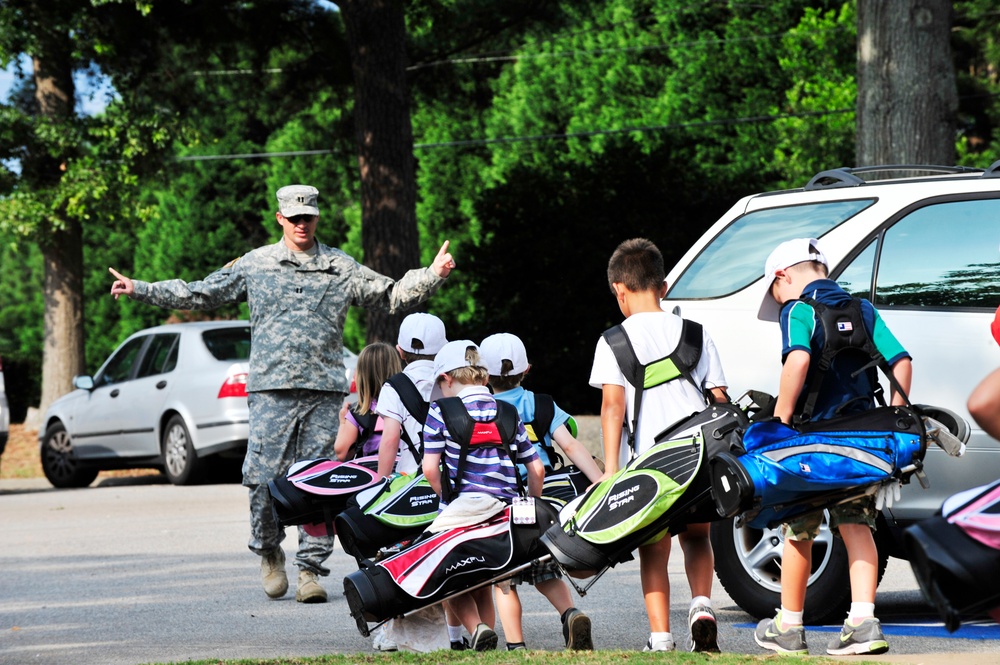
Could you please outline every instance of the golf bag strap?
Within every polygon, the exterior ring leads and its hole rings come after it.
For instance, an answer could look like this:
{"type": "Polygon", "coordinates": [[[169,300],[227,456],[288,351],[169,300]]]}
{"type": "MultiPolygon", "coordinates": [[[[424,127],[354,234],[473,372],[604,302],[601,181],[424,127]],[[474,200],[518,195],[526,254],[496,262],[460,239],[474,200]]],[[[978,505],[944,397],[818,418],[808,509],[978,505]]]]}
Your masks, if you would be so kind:
{"type": "Polygon", "coordinates": [[[564,460],[556,451],[551,442],[551,438],[547,439],[554,417],[554,399],[549,395],[536,393],[534,417],[530,424],[537,439],[537,444],[544,449],[554,469],[564,465],[564,460]]]}
{"type": "Polygon", "coordinates": [[[604,332],[603,336],[609,345],[625,378],[635,388],[632,423],[626,420],[625,425],[629,447],[635,450],[635,433],[644,390],[678,378],[685,378],[704,395],[705,389],[694,380],[693,372],[700,360],[703,347],[703,327],[696,322],[683,319],[680,339],[676,348],[666,357],[644,365],[639,362],[631,343],[622,325],[615,326],[604,332]]]}
{"type": "Polygon", "coordinates": [[[845,349],[856,349],[867,354],[871,360],[855,372],[855,376],[861,372],[872,371],[873,396],[881,406],[885,406],[885,400],[874,372],[877,367],[886,377],[892,390],[901,393],[907,405],[911,405],[908,396],[899,384],[885,358],[878,350],[870,333],[864,323],[861,298],[853,298],[849,304],[841,308],[832,308],[808,296],[799,299],[813,308],[824,332],[824,345],[818,362],[811,364],[807,378],[810,389],[806,396],[802,411],[794,418],[797,423],[807,422],[812,418],[817,400],[825,378],[836,356],[845,349]],[[851,330],[845,330],[844,326],[849,323],[851,330]]]}
{"type": "Polygon", "coordinates": [[[411,379],[405,373],[401,372],[390,377],[386,382],[394,388],[407,411],[420,425],[419,441],[413,442],[405,428],[401,427],[401,439],[406,443],[418,466],[422,460],[422,448],[423,438],[422,427],[426,419],[429,406],[411,379]]]}
{"type": "MultiPolygon", "coordinates": [[[[517,432],[518,414],[514,406],[500,400],[496,401],[497,415],[489,421],[477,421],[470,416],[460,397],[447,397],[437,400],[444,423],[453,441],[460,445],[460,451],[456,469],[456,477],[453,485],[448,471],[445,454],[441,457],[442,475],[442,492],[444,500],[450,502],[459,492],[459,488],[466,466],[467,454],[471,446],[474,427],[476,423],[495,423],[501,439],[499,445],[509,459],[516,463],[516,458],[513,453],[513,444],[517,432]]],[[[519,493],[523,497],[527,495],[519,473],[514,473],[519,493]]]]}

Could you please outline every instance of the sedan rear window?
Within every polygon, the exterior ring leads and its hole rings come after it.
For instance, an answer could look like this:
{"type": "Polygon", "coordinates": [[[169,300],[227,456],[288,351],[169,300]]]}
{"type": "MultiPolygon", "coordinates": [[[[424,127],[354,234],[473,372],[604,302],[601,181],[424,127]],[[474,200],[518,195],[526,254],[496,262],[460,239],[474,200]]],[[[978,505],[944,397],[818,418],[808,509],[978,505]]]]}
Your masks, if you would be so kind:
{"type": "Polygon", "coordinates": [[[213,356],[219,361],[227,361],[248,360],[250,353],[250,327],[231,327],[204,331],[202,335],[205,345],[213,356]]]}
{"type": "Polygon", "coordinates": [[[669,289],[666,299],[697,299],[721,297],[735,292],[763,277],[763,265],[769,253],[780,243],[794,238],[807,237],[819,238],[874,203],[874,199],[862,199],[765,209],[749,213],[735,220],[709,243],[669,289]]]}

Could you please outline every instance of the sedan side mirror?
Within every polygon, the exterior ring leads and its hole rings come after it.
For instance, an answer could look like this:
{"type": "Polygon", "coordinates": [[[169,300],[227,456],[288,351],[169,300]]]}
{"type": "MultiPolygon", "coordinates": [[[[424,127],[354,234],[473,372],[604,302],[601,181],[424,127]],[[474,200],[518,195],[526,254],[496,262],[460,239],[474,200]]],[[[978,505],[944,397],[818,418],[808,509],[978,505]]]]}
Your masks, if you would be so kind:
{"type": "Polygon", "coordinates": [[[87,374],[73,377],[72,384],[74,388],[92,391],[95,386],[93,378],[87,374]]]}

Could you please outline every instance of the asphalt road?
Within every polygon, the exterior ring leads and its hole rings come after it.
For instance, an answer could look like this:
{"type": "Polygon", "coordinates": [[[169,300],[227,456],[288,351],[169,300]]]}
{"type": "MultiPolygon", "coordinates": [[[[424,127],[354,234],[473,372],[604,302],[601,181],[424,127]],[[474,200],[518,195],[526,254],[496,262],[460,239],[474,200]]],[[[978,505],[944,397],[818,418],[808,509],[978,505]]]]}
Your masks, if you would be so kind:
{"type": "MultiPolygon", "coordinates": [[[[155,480],[115,479],[85,490],[56,491],[42,481],[0,481],[0,663],[21,665],[30,663],[123,665],[201,659],[286,657],[371,651],[371,641],[358,633],[343,597],[340,579],[355,568],[353,559],[338,549],[328,562],[334,573],[323,581],[332,598],[326,605],[303,605],[294,601],[294,588],[283,600],[268,600],[259,584],[259,559],[246,549],[248,514],[245,488],[234,484],[176,487],[155,480]]],[[[889,655],[872,659],[900,663],[980,665],[1000,663],[1000,625],[967,625],[950,637],[921,597],[907,563],[892,560],[876,602],[892,649],[889,655]]],[[[648,634],[635,561],[610,570],[577,605],[592,617],[595,643],[598,649],[641,649],[648,634]]],[[[765,653],[752,642],[752,617],[738,609],[717,582],[712,596],[720,621],[720,638],[724,651],[752,654],[765,653]]],[[[557,650],[563,648],[558,617],[539,593],[523,593],[526,641],[531,648],[557,650]]],[[[670,566],[673,595],[672,623],[677,640],[685,640],[688,591],[678,548],[670,566]]],[[[820,655],[836,628],[810,628],[807,633],[812,654],[820,655]]],[[[290,529],[284,550],[293,558],[295,534],[290,529]]],[[[296,570],[289,562],[290,579],[296,570]]]]}

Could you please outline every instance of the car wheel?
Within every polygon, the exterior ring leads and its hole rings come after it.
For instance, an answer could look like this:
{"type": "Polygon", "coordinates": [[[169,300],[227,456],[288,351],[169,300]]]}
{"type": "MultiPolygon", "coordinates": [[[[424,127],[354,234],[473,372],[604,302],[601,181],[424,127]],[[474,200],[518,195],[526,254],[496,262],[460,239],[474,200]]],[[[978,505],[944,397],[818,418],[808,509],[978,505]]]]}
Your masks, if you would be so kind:
{"type": "Polygon", "coordinates": [[[162,453],[164,470],[171,483],[177,485],[185,485],[194,483],[198,479],[200,464],[192,444],[188,430],[182,417],[174,414],[169,420],[163,432],[162,443],[162,453]]]}
{"type": "MultiPolygon", "coordinates": [[[[724,589],[742,609],[758,619],[772,617],[781,604],[781,563],[784,541],[780,527],[772,529],[737,528],[733,518],[712,523],[711,539],[714,552],[716,573],[724,589]]],[[[851,597],[847,554],[842,540],[836,538],[828,527],[828,515],[822,524],[819,536],[814,542],[812,553],[812,570],[809,578],[806,599],[804,621],[810,624],[841,623],[849,608],[851,597]]],[[[878,578],[880,582],[886,566],[888,555],[879,550],[878,578]]]]}
{"type": "Polygon", "coordinates": [[[56,423],[48,428],[44,436],[41,448],[41,462],[44,475],[55,488],[79,488],[89,486],[94,480],[100,470],[82,465],[76,457],[70,436],[61,423],[56,423]]]}

